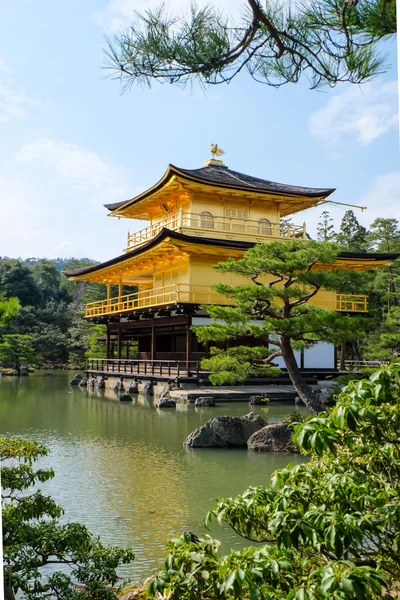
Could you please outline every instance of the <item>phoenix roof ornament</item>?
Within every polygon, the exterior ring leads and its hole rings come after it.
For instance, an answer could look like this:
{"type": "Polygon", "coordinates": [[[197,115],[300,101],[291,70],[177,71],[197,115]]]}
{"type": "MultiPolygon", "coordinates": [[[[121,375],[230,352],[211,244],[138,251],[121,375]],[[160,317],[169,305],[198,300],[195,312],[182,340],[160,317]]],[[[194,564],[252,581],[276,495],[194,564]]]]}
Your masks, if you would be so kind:
{"type": "Polygon", "coordinates": [[[210,149],[211,147],[211,149],[212,158],[215,160],[217,156],[221,156],[225,154],[225,151],[221,149],[218,145],[219,144],[214,144],[212,143],[210,149]]]}

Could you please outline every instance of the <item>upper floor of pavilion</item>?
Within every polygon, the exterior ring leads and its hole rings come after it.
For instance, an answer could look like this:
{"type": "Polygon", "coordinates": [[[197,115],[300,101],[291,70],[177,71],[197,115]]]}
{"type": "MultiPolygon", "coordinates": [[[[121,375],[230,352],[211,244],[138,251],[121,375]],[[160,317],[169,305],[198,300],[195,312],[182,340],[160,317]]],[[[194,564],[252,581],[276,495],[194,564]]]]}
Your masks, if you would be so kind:
{"type": "Polygon", "coordinates": [[[152,239],[164,228],[191,236],[254,242],[263,242],[274,239],[306,238],[306,224],[292,224],[290,217],[299,212],[325,202],[327,197],[335,191],[333,188],[317,188],[303,187],[279,183],[244,174],[230,169],[220,160],[212,159],[207,161],[203,167],[194,170],[184,169],[169,165],[163,177],[152,187],[135,197],[125,201],[105,205],[111,216],[148,221],[149,225],[138,231],[129,234],[125,251],[129,252],[152,239]]]}

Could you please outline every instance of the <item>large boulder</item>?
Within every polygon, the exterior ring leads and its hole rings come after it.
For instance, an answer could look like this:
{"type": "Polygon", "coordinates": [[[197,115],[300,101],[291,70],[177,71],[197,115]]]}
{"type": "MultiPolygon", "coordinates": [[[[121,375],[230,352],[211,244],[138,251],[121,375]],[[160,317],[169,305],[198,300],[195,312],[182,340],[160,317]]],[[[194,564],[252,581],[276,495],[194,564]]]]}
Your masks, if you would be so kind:
{"type": "Polygon", "coordinates": [[[293,427],[283,422],[269,424],[255,432],[247,441],[248,450],[263,452],[299,452],[298,448],[292,443],[292,437],[294,432],[293,427]]]}
{"type": "Polygon", "coordinates": [[[215,400],[214,396],[209,395],[211,396],[205,396],[196,398],[195,401],[195,406],[205,406],[214,407],[215,405],[215,400]]]}
{"type": "Polygon", "coordinates": [[[184,442],[184,446],[191,447],[246,447],[247,441],[251,435],[266,425],[265,421],[259,416],[252,413],[239,417],[220,416],[213,418],[190,434],[184,442]]]}

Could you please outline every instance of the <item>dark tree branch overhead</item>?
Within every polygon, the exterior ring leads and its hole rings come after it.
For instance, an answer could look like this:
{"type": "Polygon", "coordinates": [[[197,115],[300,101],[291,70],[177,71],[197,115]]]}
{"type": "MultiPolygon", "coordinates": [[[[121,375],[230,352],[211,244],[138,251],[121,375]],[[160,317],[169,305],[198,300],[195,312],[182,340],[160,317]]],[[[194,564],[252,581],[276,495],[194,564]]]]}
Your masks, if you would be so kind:
{"type": "Polygon", "coordinates": [[[312,89],[328,85],[332,87],[343,81],[362,83],[384,70],[384,58],[378,54],[377,43],[396,32],[396,10],[394,0],[312,0],[294,8],[282,0],[279,5],[270,0],[244,0],[247,9],[239,22],[234,23],[211,5],[201,8],[191,3],[189,17],[169,15],[165,5],[154,11],[149,10],[137,15],[132,25],[109,40],[105,68],[110,69],[122,82],[125,89],[134,83],[150,85],[155,80],[165,83],[185,84],[197,80],[203,85],[228,83],[245,68],[255,80],[276,87],[291,82],[296,83],[304,72],[308,75],[312,89]]]}

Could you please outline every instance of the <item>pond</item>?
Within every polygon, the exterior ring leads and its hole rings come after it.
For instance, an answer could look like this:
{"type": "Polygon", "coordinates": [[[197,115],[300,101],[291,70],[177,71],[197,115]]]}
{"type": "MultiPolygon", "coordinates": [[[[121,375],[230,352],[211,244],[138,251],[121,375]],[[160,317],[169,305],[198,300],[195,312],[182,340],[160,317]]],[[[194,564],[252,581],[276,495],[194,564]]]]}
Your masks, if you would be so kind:
{"type": "MultiPolygon", "coordinates": [[[[38,441],[49,447],[50,453],[40,464],[54,467],[56,477],[41,487],[65,508],[65,520],[83,522],[106,543],[134,547],[136,562],[123,568],[122,575],[132,578],[149,576],[160,562],[166,543],[170,537],[180,535],[185,528],[202,535],[206,532],[202,524],[205,515],[213,504],[213,498],[237,495],[250,485],[263,485],[268,483],[271,473],[289,462],[301,462],[305,459],[298,455],[251,453],[244,449],[185,449],[182,444],[188,434],[213,416],[222,415],[243,415],[249,412],[248,403],[225,403],[212,408],[196,408],[192,405],[178,405],[176,409],[157,410],[151,400],[138,395],[132,404],[119,403],[114,392],[91,392],[68,386],[74,372],[53,372],[49,378],[39,371],[28,377],[0,377],[0,433],[38,441]]],[[[292,403],[272,403],[267,407],[252,407],[253,412],[257,412],[266,420],[273,422],[295,409],[292,403]]],[[[226,550],[244,545],[239,537],[227,528],[213,525],[211,533],[222,540],[226,550]]]]}

